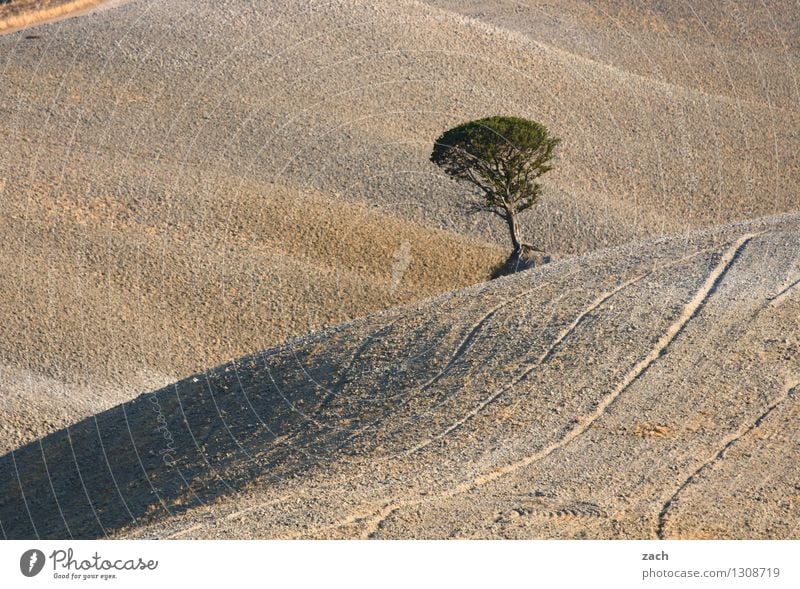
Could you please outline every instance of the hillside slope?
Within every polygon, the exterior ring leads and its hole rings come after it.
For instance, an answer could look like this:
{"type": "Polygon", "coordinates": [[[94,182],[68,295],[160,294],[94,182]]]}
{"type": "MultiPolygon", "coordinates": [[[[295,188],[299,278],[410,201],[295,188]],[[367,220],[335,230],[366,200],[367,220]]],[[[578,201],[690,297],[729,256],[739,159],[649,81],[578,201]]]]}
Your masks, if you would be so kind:
{"type": "Polygon", "coordinates": [[[584,255],[323,331],[220,366],[97,415],[0,458],[0,521],[6,537],[121,537],[638,538],[799,538],[800,440],[800,218],[796,214],[584,255]]]}
{"type": "Polygon", "coordinates": [[[565,140],[556,169],[547,176],[547,196],[526,222],[528,239],[559,257],[696,227],[797,209],[800,178],[797,95],[796,11],[752,12],[738,25],[711,3],[693,3],[701,18],[694,21],[680,10],[560,2],[556,4],[493,2],[476,14],[475,3],[344,1],[301,3],[243,0],[136,2],[0,37],[0,391],[16,422],[4,422],[4,447],[8,449],[143,391],[290,337],[481,281],[507,251],[506,228],[491,218],[464,214],[464,187],[451,182],[427,160],[433,139],[450,125],[488,114],[512,114],[539,119],[565,140]],[[74,403],[50,402],[42,387],[80,400],[74,403]]]}
{"type": "Polygon", "coordinates": [[[42,23],[80,16],[92,10],[101,10],[118,4],[126,0],[3,0],[0,4],[0,34],[30,28],[42,23]]]}
{"type": "Polygon", "coordinates": [[[800,100],[797,64],[800,48],[800,22],[793,0],[776,0],[757,4],[743,0],[730,0],[722,4],[715,2],[664,2],[660,0],[551,0],[547,2],[510,0],[423,0],[427,4],[442,8],[525,35],[533,40],[546,43],[569,53],[654,81],[730,99],[733,103],[752,102],[776,109],[796,109],[800,100]]]}

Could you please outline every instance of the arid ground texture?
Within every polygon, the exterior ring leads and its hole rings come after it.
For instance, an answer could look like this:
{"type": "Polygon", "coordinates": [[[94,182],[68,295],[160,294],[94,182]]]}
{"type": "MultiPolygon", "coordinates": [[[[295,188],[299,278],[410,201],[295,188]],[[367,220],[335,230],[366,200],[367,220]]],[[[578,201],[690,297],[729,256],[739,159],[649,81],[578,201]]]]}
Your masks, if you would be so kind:
{"type": "Polygon", "coordinates": [[[794,2],[520,1],[155,1],[96,3],[11,1],[0,5],[0,301],[0,530],[7,538],[800,538],[800,11],[794,2]],[[563,140],[541,202],[522,218],[525,236],[554,261],[500,280],[487,277],[510,253],[507,231],[501,220],[468,211],[474,194],[428,161],[435,137],[455,124],[495,114],[539,120],[563,140]]]}

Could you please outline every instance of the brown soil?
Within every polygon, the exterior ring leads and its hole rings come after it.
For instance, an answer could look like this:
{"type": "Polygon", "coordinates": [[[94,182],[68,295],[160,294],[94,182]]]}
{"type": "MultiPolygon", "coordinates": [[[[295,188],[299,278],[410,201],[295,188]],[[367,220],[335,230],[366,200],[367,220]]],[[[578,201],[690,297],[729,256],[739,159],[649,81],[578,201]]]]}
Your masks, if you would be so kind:
{"type": "Polygon", "coordinates": [[[800,343],[800,220],[796,215],[581,256],[321,332],[219,366],[99,414],[0,458],[0,518],[8,537],[40,537],[349,538],[673,538],[800,538],[800,504],[792,500],[800,486],[796,465],[800,343]]]}
{"type": "MultiPolygon", "coordinates": [[[[119,5],[126,0],[6,0],[0,4],[0,34],[7,33],[27,28],[47,22],[59,20],[63,18],[81,15],[105,5],[119,5]]],[[[37,36],[34,32],[30,36],[37,36]]]]}
{"type": "MultiPolygon", "coordinates": [[[[690,8],[661,2],[338,1],[315,4],[244,0],[137,2],[0,36],[0,392],[2,452],[53,433],[58,458],[66,426],[96,414],[107,429],[120,428],[120,402],[262,348],[271,371],[250,373],[247,388],[260,396],[277,438],[247,438],[247,402],[213,413],[206,386],[186,381],[171,390],[196,396],[200,434],[181,441],[186,478],[204,501],[221,501],[233,515],[279,499],[285,490],[310,502],[281,508],[252,534],[431,536],[591,537],[797,537],[776,514],[795,516],[790,465],[775,456],[751,478],[737,479],[742,460],[793,450],[781,427],[796,428],[790,365],[796,361],[796,224],[793,218],[638,245],[643,240],[799,210],[798,14],[792,5],[694,2],[690,8]],[[554,257],[557,265],[416,305],[420,301],[482,281],[509,253],[501,222],[465,213],[466,188],[449,180],[428,161],[432,140],[455,123],[496,113],[539,119],[564,141],[541,204],[524,219],[524,237],[554,257]],[[530,366],[541,381],[511,396],[509,367],[530,366]],[[223,438],[229,415],[239,420],[234,438],[255,457],[251,469],[223,438]],[[323,406],[304,378],[312,377],[339,392],[323,406]],[[458,526],[451,514],[471,508],[464,496],[476,497],[476,521],[458,526]],[[734,487],[734,500],[717,499],[704,520],[702,494],[722,493],[734,487]],[[283,476],[317,462],[324,465],[292,487],[283,476]],[[216,461],[230,469],[231,489],[214,487],[216,461]],[[321,429],[293,420],[302,400],[321,429]],[[643,464],[660,453],[668,467],[646,476],[643,464]],[[502,485],[514,479],[520,486],[515,505],[502,485]],[[647,403],[613,418],[628,398],[647,403]],[[289,413],[269,394],[295,399],[289,413]],[[309,358],[299,363],[285,353],[300,349],[309,358]],[[285,385],[271,381],[273,369],[288,376],[285,385]],[[582,492],[605,486],[619,496],[582,492]],[[353,325],[318,332],[381,311],[353,325]],[[382,471],[366,467],[385,454],[382,471]],[[279,482],[264,482],[273,467],[279,482]]],[[[132,486],[130,518],[110,507],[102,528],[132,534],[247,535],[245,526],[208,530],[195,509],[182,519],[159,521],[132,472],[113,472],[132,486]]],[[[164,482],[165,507],[193,505],[190,496],[164,482]]],[[[78,502],[69,515],[87,536],[100,534],[80,510],[78,502]]],[[[173,419],[181,406],[162,390],[163,413],[173,419]]],[[[0,6],[0,16],[23,7],[20,0],[0,6]]],[[[43,482],[32,457],[27,477],[43,482]]],[[[18,496],[0,506],[21,513],[18,496]]],[[[30,534],[19,521],[5,533],[30,534]]]]}

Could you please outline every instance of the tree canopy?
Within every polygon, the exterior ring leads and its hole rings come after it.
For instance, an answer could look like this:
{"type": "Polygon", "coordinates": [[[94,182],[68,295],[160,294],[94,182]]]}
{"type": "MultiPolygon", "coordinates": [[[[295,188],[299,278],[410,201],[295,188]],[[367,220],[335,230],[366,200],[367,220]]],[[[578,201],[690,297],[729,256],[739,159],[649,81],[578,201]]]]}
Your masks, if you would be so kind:
{"type": "Polygon", "coordinates": [[[476,210],[487,211],[500,216],[508,224],[515,253],[520,252],[524,246],[532,247],[520,240],[517,214],[531,208],[538,200],[541,194],[540,176],[552,169],[550,162],[561,139],[550,135],[546,127],[540,123],[517,117],[499,117],[495,116],[472,121],[457,126],[445,132],[436,140],[430,160],[452,177],[467,181],[481,190],[483,199],[475,205],[476,210]]]}

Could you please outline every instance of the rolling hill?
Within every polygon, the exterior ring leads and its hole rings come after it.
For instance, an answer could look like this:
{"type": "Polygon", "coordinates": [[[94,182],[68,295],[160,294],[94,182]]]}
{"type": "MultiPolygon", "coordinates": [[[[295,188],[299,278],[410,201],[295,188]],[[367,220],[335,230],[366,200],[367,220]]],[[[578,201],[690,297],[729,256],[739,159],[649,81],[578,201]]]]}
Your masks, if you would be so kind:
{"type": "MultiPolygon", "coordinates": [[[[0,469],[5,483],[0,522],[6,536],[187,536],[590,537],[797,537],[798,486],[789,457],[796,449],[797,307],[796,301],[800,125],[798,72],[800,19],[792,3],[713,3],[425,0],[248,1],[136,0],[0,36],[0,404],[0,469]],[[524,222],[525,235],[557,262],[505,281],[482,283],[508,252],[506,229],[492,218],[465,213],[469,190],[449,180],[427,160],[435,137],[456,123],[498,113],[540,120],[563,140],[555,169],[545,177],[546,195],[524,222]],[[177,469],[165,468],[166,431],[174,432],[177,469]],[[81,479],[91,463],[109,468],[81,479]]],[[[0,33],[8,19],[31,2],[0,5],[0,33]]]]}
{"type": "Polygon", "coordinates": [[[342,325],[221,365],[91,417],[0,458],[0,518],[6,537],[385,538],[798,538],[800,474],[797,469],[800,377],[800,220],[796,214],[588,254],[342,325]]]}

